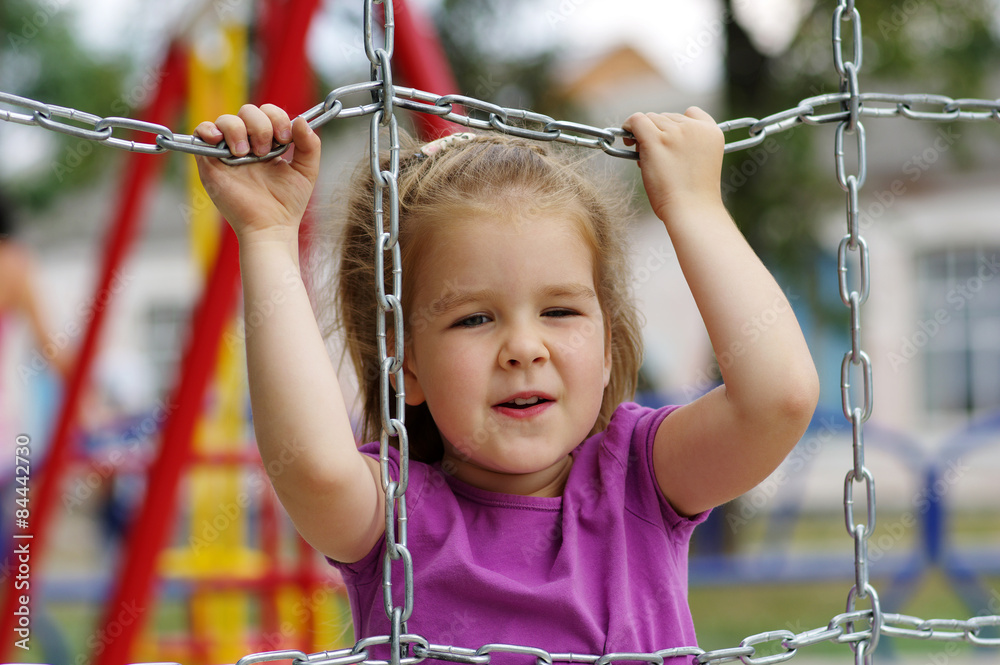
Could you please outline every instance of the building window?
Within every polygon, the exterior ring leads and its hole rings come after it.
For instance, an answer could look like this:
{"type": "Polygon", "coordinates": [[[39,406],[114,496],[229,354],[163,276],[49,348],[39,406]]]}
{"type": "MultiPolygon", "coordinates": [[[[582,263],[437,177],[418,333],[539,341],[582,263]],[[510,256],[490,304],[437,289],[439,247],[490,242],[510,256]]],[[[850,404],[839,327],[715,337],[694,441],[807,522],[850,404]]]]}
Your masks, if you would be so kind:
{"type": "Polygon", "coordinates": [[[169,393],[175,383],[183,347],[188,335],[189,308],[177,304],[161,302],[150,305],[146,314],[147,328],[146,340],[148,355],[154,371],[156,394],[161,396],[169,393]]]}
{"type": "Polygon", "coordinates": [[[924,366],[925,406],[930,411],[946,413],[979,413],[1000,408],[1000,247],[953,249],[930,253],[920,258],[918,269],[923,312],[919,325],[926,338],[925,361],[924,366]]]}

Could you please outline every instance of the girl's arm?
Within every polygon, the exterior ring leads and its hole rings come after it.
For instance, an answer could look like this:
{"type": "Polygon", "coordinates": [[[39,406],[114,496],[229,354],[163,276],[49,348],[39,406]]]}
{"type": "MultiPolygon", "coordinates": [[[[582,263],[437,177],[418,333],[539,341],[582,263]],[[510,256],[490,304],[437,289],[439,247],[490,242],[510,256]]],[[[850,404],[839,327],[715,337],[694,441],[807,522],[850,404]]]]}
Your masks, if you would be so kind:
{"type": "Polygon", "coordinates": [[[298,260],[298,229],[319,171],[320,141],[302,118],[292,124],[282,110],[270,104],[259,108],[247,105],[236,115],[221,116],[215,123],[203,122],[195,131],[202,139],[214,143],[224,138],[236,155],[268,153],[273,138],[282,143],[293,141],[294,158],[230,167],[213,158],[198,157],[199,174],[208,192],[239,238],[249,385],[256,437],[264,465],[279,498],[301,535],[320,552],[340,562],[359,561],[374,545],[385,529],[378,462],[358,453],[341,390],[303,284],[298,260]]]}
{"type": "Polygon", "coordinates": [[[660,426],[654,441],[653,464],[658,484],[676,511],[688,516],[727,502],[754,487],[772,472],[796,444],[807,427],[818,400],[819,384],[808,347],[785,295],[738,230],[722,203],[720,180],[724,140],[716,123],[703,111],[693,107],[684,114],[635,114],[622,126],[633,133],[639,146],[643,182],[654,211],[665,225],[674,246],[678,260],[706,326],[725,384],[672,413],[660,426]]]}

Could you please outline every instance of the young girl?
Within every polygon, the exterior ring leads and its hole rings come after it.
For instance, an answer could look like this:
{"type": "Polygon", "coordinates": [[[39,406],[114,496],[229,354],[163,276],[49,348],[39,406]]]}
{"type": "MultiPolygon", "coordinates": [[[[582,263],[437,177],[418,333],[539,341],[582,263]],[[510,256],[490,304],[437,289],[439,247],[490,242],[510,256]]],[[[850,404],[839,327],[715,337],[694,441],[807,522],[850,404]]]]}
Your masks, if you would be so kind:
{"type": "MultiPolygon", "coordinates": [[[[407,630],[437,644],[474,648],[491,643],[530,645],[555,653],[645,652],[697,644],[687,603],[687,545],[692,530],[711,509],[751,489],[778,465],[804,432],[819,396],[816,372],[792,311],[781,290],[738,232],[720,199],[723,135],[709,115],[693,107],[684,114],[635,114],[622,125],[636,137],[643,183],[653,210],[665,225],[718,357],[724,385],[688,405],[648,410],[629,402],[642,356],[637,317],[629,292],[623,221],[592,184],[543,145],[497,135],[458,135],[403,152],[400,169],[400,229],[407,322],[404,370],[411,462],[408,491],[408,545],[414,564],[415,605],[407,630]],[[775,323],[762,330],[751,322],[762,317],[775,323]]],[[[303,537],[338,566],[347,582],[357,638],[390,633],[381,591],[385,519],[376,444],[357,448],[336,375],[301,279],[297,241],[299,224],[317,176],[321,142],[304,121],[267,104],[201,124],[196,132],[207,142],[227,141],[236,155],[267,153],[273,141],[295,143],[293,158],[237,167],[199,157],[200,177],[239,237],[246,311],[268,301],[274,311],[246,335],[251,399],[258,445],[280,499],[303,537]]],[[[376,349],[371,178],[358,170],[339,262],[338,307],[349,351],[361,381],[366,438],[376,438],[379,427],[378,362],[376,349]]]]}

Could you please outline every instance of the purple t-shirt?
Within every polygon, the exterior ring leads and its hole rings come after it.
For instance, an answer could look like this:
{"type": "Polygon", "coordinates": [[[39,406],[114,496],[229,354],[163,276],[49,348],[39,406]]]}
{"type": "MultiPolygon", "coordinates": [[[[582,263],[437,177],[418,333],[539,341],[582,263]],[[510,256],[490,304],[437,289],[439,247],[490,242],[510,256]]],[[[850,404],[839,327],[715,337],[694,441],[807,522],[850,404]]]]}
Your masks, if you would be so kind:
{"type": "MultiPolygon", "coordinates": [[[[572,452],[574,459],[562,497],[533,497],[495,493],[473,487],[441,472],[440,466],[411,462],[407,492],[408,544],[414,567],[414,607],[406,632],[421,635],[431,643],[475,649],[485,644],[502,643],[540,647],[552,653],[647,652],[697,643],[687,599],[687,554],[691,530],[707,516],[706,512],[689,519],[678,515],[660,492],[653,473],[651,453],[657,427],[676,406],[654,410],[627,402],[616,409],[606,430],[587,439],[572,452]]],[[[354,564],[333,563],[343,574],[351,605],[356,637],[390,634],[381,591],[385,538],[366,556],[354,564]]],[[[394,562],[393,593],[396,605],[402,605],[402,573],[394,562]]],[[[491,663],[528,663],[534,659],[495,652],[491,663]]],[[[392,450],[391,475],[398,477],[398,451],[392,450]]],[[[363,446],[361,451],[378,456],[378,443],[363,446]]]]}

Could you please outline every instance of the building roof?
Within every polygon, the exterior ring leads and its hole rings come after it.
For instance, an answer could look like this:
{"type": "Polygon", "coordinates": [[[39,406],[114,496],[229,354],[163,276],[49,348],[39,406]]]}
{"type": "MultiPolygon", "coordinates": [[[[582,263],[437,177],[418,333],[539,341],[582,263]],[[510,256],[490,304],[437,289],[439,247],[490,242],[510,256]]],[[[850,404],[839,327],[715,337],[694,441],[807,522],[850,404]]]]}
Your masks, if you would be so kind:
{"type": "Polygon", "coordinates": [[[624,43],[616,46],[595,56],[581,61],[575,59],[570,66],[575,70],[565,75],[568,81],[561,91],[563,95],[571,99],[581,99],[593,96],[602,96],[618,89],[640,83],[647,85],[652,84],[662,87],[669,87],[670,83],[665,75],[643,54],[630,44],[624,43]]]}

